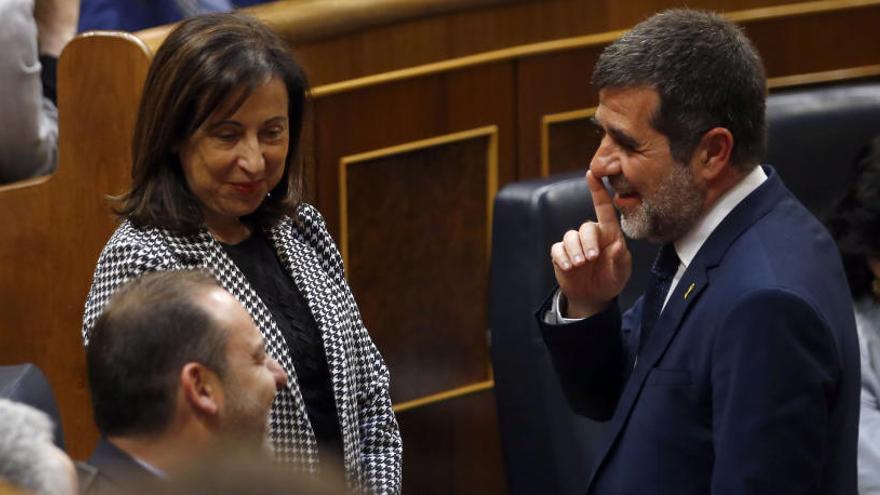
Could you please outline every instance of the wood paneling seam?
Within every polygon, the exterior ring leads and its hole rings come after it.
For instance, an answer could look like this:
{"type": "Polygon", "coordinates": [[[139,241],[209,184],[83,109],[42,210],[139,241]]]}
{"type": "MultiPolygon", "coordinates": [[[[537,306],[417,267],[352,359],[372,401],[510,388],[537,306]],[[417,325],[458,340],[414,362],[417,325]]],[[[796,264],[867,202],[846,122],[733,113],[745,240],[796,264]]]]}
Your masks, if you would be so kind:
{"type": "Polygon", "coordinates": [[[544,115],[541,118],[540,126],[541,166],[540,172],[542,177],[546,177],[550,174],[549,127],[553,124],[583,119],[592,117],[595,113],[597,107],[591,107],[589,108],[544,115]]]}
{"type": "MultiPolygon", "coordinates": [[[[607,44],[615,40],[627,31],[626,29],[588,35],[528,44],[466,56],[404,69],[397,70],[319,86],[312,89],[311,95],[315,98],[320,98],[390,82],[419,77],[466,68],[478,65],[505,62],[516,59],[556,52],[607,44]]],[[[843,11],[880,5],[880,0],[820,0],[779,6],[750,9],[722,14],[736,22],[751,22],[786,18],[826,12],[843,11]]]]}
{"type": "Polygon", "coordinates": [[[349,242],[348,215],[347,168],[352,165],[390,156],[409,153],[420,150],[478,138],[488,138],[486,163],[487,169],[487,227],[487,253],[491,253],[491,227],[494,197],[498,188],[498,138],[499,130],[498,126],[492,125],[416,141],[342,157],[339,163],[339,203],[340,237],[339,243],[344,265],[348,265],[349,242]]]}
{"type": "Polygon", "coordinates": [[[425,397],[404,402],[394,406],[393,408],[396,414],[402,412],[424,406],[437,403],[491,389],[494,385],[494,380],[488,380],[446,391],[430,395],[425,397]]]}

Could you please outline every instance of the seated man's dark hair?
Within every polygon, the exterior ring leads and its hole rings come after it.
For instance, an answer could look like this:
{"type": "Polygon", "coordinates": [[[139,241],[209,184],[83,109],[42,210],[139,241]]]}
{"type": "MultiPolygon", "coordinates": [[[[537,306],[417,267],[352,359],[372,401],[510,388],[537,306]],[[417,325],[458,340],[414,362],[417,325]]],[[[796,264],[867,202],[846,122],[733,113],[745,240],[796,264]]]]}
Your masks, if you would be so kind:
{"type": "Polygon", "coordinates": [[[226,332],[219,328],[198,299],[209,290],[220,286],[208,273],[193,270],[149,273],[124,285],[110,301],[97,321],[87,349],[87,370],[95,421],[101,433],[106,436],[140,435],[158,433],[168,426],[173,416],[181,368],[188,362],[199,362],[223,378],[226,366],[226,332]]]}

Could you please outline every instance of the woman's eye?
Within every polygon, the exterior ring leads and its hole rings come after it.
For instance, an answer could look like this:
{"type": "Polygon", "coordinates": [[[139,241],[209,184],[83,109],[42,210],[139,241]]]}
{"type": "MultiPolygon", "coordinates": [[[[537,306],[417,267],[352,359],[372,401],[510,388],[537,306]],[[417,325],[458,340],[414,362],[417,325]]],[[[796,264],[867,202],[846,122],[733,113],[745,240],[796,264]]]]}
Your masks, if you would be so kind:
{"type": "Polygon", "coordinates": [[[274,126],[266,129],[262,132],[264,136],[269,139],[277,139],[283,136],[284,131],[285,131],[283,127],[278,126],[274,126]]]}
{"type": "Polygon", "coordinates": [[[227,142],[232,142],[236,140],[237,138],[237,134],[233,133],[220,133],[215,135],[216,138],[222,141],[227,142]]]}

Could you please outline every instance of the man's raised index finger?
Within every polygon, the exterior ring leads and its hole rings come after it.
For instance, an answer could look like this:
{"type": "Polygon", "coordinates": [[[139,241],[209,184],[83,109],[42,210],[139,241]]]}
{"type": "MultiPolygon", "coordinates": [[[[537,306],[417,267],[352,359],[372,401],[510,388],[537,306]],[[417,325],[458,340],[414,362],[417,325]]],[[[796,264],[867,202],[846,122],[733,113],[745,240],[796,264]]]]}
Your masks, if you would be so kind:
{"type": "Polygon", "coordinates": [[[614,207],[613,206],[611,197],[601,181],[597,178],[588,170],[586,176],[598,222],[602,231],[609,233],[620,228],[614,207]]]}

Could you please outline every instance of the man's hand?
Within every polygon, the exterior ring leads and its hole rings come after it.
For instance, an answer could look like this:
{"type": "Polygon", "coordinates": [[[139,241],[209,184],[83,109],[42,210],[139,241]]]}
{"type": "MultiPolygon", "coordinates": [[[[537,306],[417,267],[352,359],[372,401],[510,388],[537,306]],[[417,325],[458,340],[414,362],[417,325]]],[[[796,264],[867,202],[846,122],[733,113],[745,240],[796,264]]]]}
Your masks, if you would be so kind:
{"type": "Polygon", "coordinates": [[[38,41],[40,53],[58,58],[63,48],[74,36],[76,32],[81,0],[36,0],[34,16],[38,27],[38,41]]]}
{"type": "Polygon", "coordinates": [[[586,176],[598,222],[585,222],[577,231],[569,230],[560,241],[551,246],[551,256],[557,281],[568,303],[564,316],[575,318],[584,318],[602,311],[623,289],[631,273],[631,258],[610,197],[600,180],[588,171],[586,176]]]}

